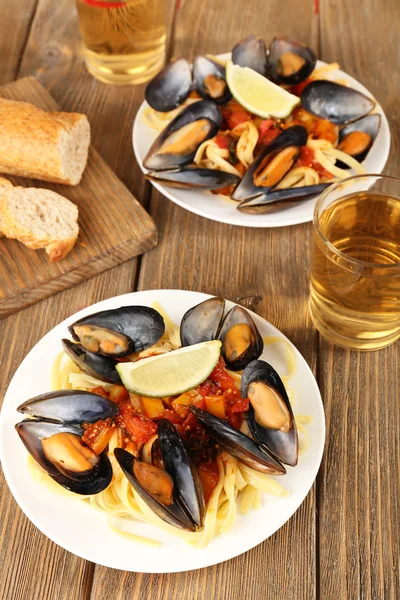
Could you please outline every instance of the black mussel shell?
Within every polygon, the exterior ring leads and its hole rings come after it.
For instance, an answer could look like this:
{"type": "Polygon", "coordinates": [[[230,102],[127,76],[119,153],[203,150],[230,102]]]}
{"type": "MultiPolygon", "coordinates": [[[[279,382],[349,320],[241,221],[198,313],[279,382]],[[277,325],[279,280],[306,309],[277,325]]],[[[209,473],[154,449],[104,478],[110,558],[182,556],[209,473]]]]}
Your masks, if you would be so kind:
{"type": "Polygon", "coordinates": [[[256,360],[247,365],[243,372],[241,382],[241,394],[244,398],[249,397],[251,384],[261,383],[272,389],[279,397],[286,407],[289,415],[290,428],[286,433],[279,429],[265,428],[257,422],[254,409],[249,398],[250,402],[249,410],[246,414],[246,419],[252,435],[260,444],[265,445],[268,449],[280,462],[293,466],[297,465],[298,455],[298,439],[296,425],[293,413],[288,396],[283,383],[278,374],[273,367],[264,361],[260,360],[256,360]]]}
{"type": "MultiPolygon", "coordinates": [[[[280,152],[290,147],[299,148],[307,143],[307,131],[302,125],[295,125],[285,130],[269,144],[265,146],[254,162],[253,162],[243,178],[231,196],[231,198],[237,201],[243,201],[263,194],[270,191],[273,186],[257,186],[254,182],[254,178],[256,174],[274,160],[274,158],[280,154],[280,152]]],[[[282,179],[294,164],[295,157],[294,155],[288,163],[286,171],[282,170],[280,179],[282,179]]],[[[276,181],[275,185],[279,182],[276,181]]]]}
{"type": "Polygon", "coordinates": [[[115,368],[118,362],[112,358],[87,351],[81,344],[72,342],[67,339],[63,339],[62,342],[64,350],[71,359],[78,367],[84,373],[105,382],[119,385],[123,385],[118,373],[115,368]]]}
{"type": "Polygon", "coordinates": [[[181,105],[190,94],[192,87],[192,76],[190,66],[186,59],[181,58],[166,65],[162,71],[154,78],[148,84],[145,91],[145,98],[149,105],[155,110],[162,112],[168,112],[181,105]]]}
{"type": "Polygon", "coordinates": [[[168,419],[161,419],[158,423],[158,439],[162,457],[166,470],[171,476],[174,482],[176,495],[179,502],[183,507],[191,520],[197,527],[202,527],[204,519],[205,505],[203,489],[197,469],[189,455],[186,449],[183,441],[175,426],[168,419]]]}
{"type": "Polygon", "coordinates": [[[92,495],[100,492],[107,488],[112,479],[112,468],[109,459],[104,451],[98,458],[98,463],[91,469],[82,473],[77,473],[67,472],[61,473],[54,464],[47,459],[44,453],[42,445],[42,440],[50,437],[59,433],[69,433],[80,436],[82,435],[82,431],[79,427],[43,421],[29,420],[18,423],[15,427],[23,443],[28,451],[36,461],[48,474],[56,482],[66,489],[75,493],[83,495],[92,495]]]}
{"type": "Polygon", "coordinates": [[[269,214],[291,208],[302,201],[308,200],[313,196],[317,195],[323,192],[332,183],[323,183],[321,184],[283,189],[273,189],[269,192],[243,201],[236,208],[242,212],[252,214],[269,214]]]}
{"type": "Polygon", "coordinates": [[[146,174],[146,178],[153,181],[173,187],[184,189],[197,189],[214,190],[228,186],[235,185],[240,181],[239,177],[233,174],[218,170],[200,167],[196,165],[191,166],[186,166],[172,170],[156,171],[151,171],[146,174]]]}
{"type": "MultiPolygon", "coordinates": [[[[370,140],[366,147],[360,152],[352,152],[350,155],[360,162],[361,162],[365,159],[379,132],[381,123],[381,115],[377,114],[371,114],[352,122],[340,129],[339,136],[339,148],[345,137],[355,132],[362,132],[367,134],[370,136],[370,140]]],[[[336,165],[340,168],[348,169],[350,167],[339,160],[336,165]]]]}
{"type": "Polygon", "coordinates": [[[243,433],[234,428],[225,421],[217,417],[212,414],[197,407],[191,406],[190,409],[207,432],[219,445],[223,449],[239,461],[251,468],[264,473],[278,475],[286,473],[285,468],[264,448],[243,433]]]}
{"type": "Polygon", "coordinates": [[[120,448],[115,448],[114,454],[122,470],[134,489],[149,507],[159,518],[173,526],[186,530],[193,531],[197,530],[195,526],[188,517],[185,512],[176,501],[169,506],[163,504],[142,487],[135,477],[133,470],[134,463],[136,459],[128,452],[120,448]]]}
{"type": "Polygon", "coordinates": [[[232,62],[242,67],[248,67],[266,77],[268,70],[267,50],[265,43],[261,38],[257,38],[254,36],[248,36],[234,47],[232,51],[232,62]]]}
{"type": "Polygon", "coordinates": [[[301,93],[301,105],[309,112],[321,118],[326,119],[337,125],[341,125],[353,120],[358,119],[368,114],[375,107],[375,102],[370,98],[352,88],[333,82],[325,80],[316,80],[308,84],[301,93]]]}
{"type": "Polygon", "coordinates": [[[305,80],[313,72],[316,62],[316,56],[312,50],[298,41],[283,37],[275,37],[271,43],[269,48],[268,65],[268,75],[275,83],[291,85],[297,84],[305,80]]]}
{"type": "Polygon", "coordinates": [[[225,76],[225,68],[221,65],[203,56],[197,56],[193,63],[193,79],[194,87],[200,96],[206,99],[211,100],[219,104],[226,104],[232,97],[225,76]]]}
{"type": "Polygon", "coordinates": [[[225,300],[222,298],[214,297],[206,300],[188,310],[183,316],[180,327],[180,335],[182,346],[187,346],[217,339],[225,308],[225,300]]]}
{"type": "Polygon", "coordinates": [[[213,137],[218,133],[222,122],[222,115],[216,103],[208,100],[202,100],[188,106],[164,129],[151,146],[143,162],[144,168],[155,170],[164,170],[177,167],[181,165],[190,163],[194,157],[198,148],[204,141],[213,137]],[[196,130],[192,134],[192,138],[187,128],[199,122],[196,130]],[[183,137],[180,132],[185,127],[187,131],[183,137]],[[165,146],[169,139],[169,147],[165,146]]]}
{"type": "MultiPolygon", "coordinates": [[[[126,347],[116,351],[112,355],[115,358],[141,351],[151,346],[160,340],[165,330],[165,324],[161,315],[155,310],[149,307],[143,306],[127,306],[116,309],[106,310],[84,317],[73,324],[68,328],[74,339],[82,344],[86,349],[91,350],[79,336],[76,331],[77,327],[84,326],[89,326],[93,328],[97,328],[116,333],[123,337],[126,343],[126,347]]],[[[100,349],[94,353],[102,354],[107,356],[111,355],[106,353],[100,349]]]]}
{"type": "Polygon", "coordinates": [[[90,423],[116,416],[118,413],[118,406],[114,403],[101,396],[90,392],[71,390],[62,390],[58,391],[50,392],[35,397],[23,403],[17,408],[18,412],[43,420],[67,424],[80,424],[85,422],[90,423]]]}
{"type": "Polygon", "coordinates": [[[221,352],[228,368],[235,371],[243,369],[247,364],[260,356],[263,351],[263,341],[255,323],[249,313],[243,308],[239,306],[234,306],[227,314],[221,326],[219,337],[222,343],[221,352]],[[242,325],[246,327],[239,329],[242,325]]]}

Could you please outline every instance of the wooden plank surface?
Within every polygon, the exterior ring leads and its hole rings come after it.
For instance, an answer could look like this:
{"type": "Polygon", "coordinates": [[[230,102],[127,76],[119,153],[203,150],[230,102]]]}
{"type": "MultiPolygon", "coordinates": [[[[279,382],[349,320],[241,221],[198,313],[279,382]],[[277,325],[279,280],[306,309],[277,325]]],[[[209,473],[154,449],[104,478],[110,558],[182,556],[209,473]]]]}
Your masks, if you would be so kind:
{"type": "MultiPolygon", "coordinates": [[[[372,353],[358,353],[336,348],[321,338],[319,356],[320,386],[325,405],[327,421],[327,442],[319,482],[318,502],[319,518],[320,598],[396,600],[400,597],[400,504],[399,496],[400,452],[399,343],[387,349],[372,353]]],[[[321,16],[322,60],[338,61],[344,70],[360,80],[376,97],[387,115],[391,130],[391,152],[385,173],[399,176],[398,154],[400,149],[399,95],[400,91],[398,33],[392,23],[400,22],[400,3],[396,0],[386,0],[378,5],[371,0],[355,3],[344,0],[323,1],[321,16]]]]}
{"type": "MultiPolygon", "coordinates": [[[[6,177],[15,185],[44,188],[54,191],[75,203],[79,210],[79,238],[71,252],[61,261],[51,264],[44,250],[34,252],[16,241],[3,237],[0,241],[0,316],[5,316],[77,283],[151,249],[157,242],[156,228],[147,213],[122,183],[92,146],[89,152],[88,163],[79,186],[69,186],[54,184],[18,177],[6,177]]],[[[44,87],[34,77],[26,77],[0,88],[0,97],[25,101],[45,110],[60,110],[60,108],[44,87]]]]}

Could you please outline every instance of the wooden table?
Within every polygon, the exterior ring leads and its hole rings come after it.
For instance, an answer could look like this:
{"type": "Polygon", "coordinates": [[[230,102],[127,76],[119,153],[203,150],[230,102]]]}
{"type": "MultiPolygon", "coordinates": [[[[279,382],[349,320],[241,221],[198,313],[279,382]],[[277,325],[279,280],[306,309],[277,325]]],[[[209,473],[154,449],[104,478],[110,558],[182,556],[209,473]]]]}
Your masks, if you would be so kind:
{"type": "MultiPolygon", "coordinates": [[[[0,84],[31,74],[45,85],[64,109],[85,112],[91,121],[94,146],[153,216],[159,230],[160,244],[149,253],[0,321],[1,396],[20,362],[33,345],[57,323],[80,308],[106,298],[137,289],[176,288],[204,291],[244,303],[277,326],[295,343],[315,372],[324,401],[327,423],[327,440],[323,462],[315,485],[296,514],[272,538],[238,558],[212,568],[174,575],[144,575],[111,570],[79,559],[48,540],[24,516],[1,478],[0,597],[4,600],[114,600],[131,599],[312,600],[394,600],[400,598],[400,458],[399,343],[381,352],[361,354],[334,347],[314,331],[307,309],[311,225],[260,230],[228,226],[197,217],[175,206],[146,184],[132,154],[131,133],[133,118],[143,98],[143,88],[111,88],[91,79],[79,55],[76,15],[73,0],[2,0],[0,23],[0,84]]],[[[380,101],[390,121],[393,150],[385,172],[399,175],[400,127],[399,37],[400,7],[398,0],[373,1],[320,0],[318,16],[312,0],[263,1],[187,0],[180,14],[173,54],[191,57],[199,53],[228,51],[234,42],[250,32],[269,40],[276,34],[286,34],[312,45],[324,61],[338,61],[344,70],[362,81],[380,101]]]]}

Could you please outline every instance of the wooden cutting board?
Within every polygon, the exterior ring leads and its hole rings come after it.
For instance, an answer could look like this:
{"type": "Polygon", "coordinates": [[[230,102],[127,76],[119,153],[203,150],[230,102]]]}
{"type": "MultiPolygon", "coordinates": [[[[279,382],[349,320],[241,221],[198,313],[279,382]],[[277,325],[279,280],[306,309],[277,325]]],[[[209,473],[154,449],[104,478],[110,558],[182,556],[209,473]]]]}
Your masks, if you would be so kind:
{"type": "MultiPolygon", "coordinates": [[[[157,244],[157,233],[155,225],[151,218],[92,146],[87,166],[80,184],[75,187],[4,175],[15,185],[52,189],[78,205],[80,233],[76,244],[68,256],[58,263],[50,264],[44,250],[33,251],[13,239],[0,238],[0,317],[10,314],[64,289],[68,288],[107,269],[149,250],[157,244]]],[[[0,97],[10,99],[26,101],[46,110],[61,110],[47,90],[34,77],[27,77],[0,87],[0,97]]]]}

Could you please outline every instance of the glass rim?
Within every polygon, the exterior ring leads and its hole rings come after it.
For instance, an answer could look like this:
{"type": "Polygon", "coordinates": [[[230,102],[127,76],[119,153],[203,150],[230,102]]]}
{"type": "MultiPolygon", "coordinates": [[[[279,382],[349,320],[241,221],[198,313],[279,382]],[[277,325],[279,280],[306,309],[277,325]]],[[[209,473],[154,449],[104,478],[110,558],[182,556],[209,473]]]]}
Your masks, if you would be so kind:
{"type": "Polygon", "coordinates": [[[400,268],[400,261],[393,264],[388,264],[374,263],[350,257],[339,250],[328,240],[321,230],[319,220],[318,212],[322,203],[330,193],[336,190],[344,183],[354,180],[364,179],[369,177],[397,181],[400,185],[400,177],[378,174],[357,174],[338,181],[326,188],[318,198],[314,208],[313,219],[313,225],[323,242],[332,252],[346,261],[364,268],[368,267],[370,268],[387,270],[398,269],[400,268]]]}

